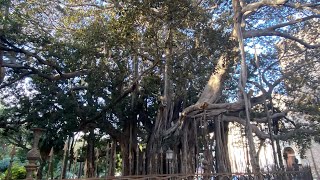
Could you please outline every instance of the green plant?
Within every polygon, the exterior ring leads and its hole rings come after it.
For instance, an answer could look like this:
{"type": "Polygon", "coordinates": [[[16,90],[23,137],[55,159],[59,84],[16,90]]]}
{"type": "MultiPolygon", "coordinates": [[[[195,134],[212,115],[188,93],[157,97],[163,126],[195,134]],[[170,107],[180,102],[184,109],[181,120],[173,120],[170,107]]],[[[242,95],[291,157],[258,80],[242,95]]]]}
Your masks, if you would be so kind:
{"type": "MultiPolygon", "coordinates": [[[[5,172],[9,166],[11,158],[9,157],[5,157],[4,159],[0,160],[0,172],[5,172]]],[[[17,165],[22,166],[23,164],[20,159],[19,157],[14,157],[13,159],[13,163],[17,165]]]]}
{"type": "MultiPolygon", "coordinates": [[[[26,171],[25,167],[17,165],[13,165],[11,169],[11,175],[10,180],[25,179],[26,177],[27,172],[26,171]]],[[[5,176],[7,176],[8,170],[5,172],[5,176]]]]}
{"type": "Polygon", "coordinates": [[[10,158],[8,157],[6,158],[5,158],[1,160],[0,161],[0,172],[5,172],[7,169],[10,163],[10,158]]]}
{"type": "Polygon", "coordinates": [[[4,180],[5,178],[5,173],[0,173],[0,180],[4,180]]]}

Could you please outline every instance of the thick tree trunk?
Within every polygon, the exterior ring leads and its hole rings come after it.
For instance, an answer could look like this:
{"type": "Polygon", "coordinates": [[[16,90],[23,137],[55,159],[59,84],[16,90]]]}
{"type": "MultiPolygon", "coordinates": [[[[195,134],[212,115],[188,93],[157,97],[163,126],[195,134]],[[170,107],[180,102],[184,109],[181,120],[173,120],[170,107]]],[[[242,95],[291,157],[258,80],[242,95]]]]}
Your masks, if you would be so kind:
{"type": "Polygon", "coordinates": [[[218,101],[221,97],[221,93],[223,85],[223,83],[226,77],[228,70],[230,62],[229,56],[232,54],[232,51],[228,51],[223,53],[218,60],[217,64],[214,71],[210,77],[207,84],[202,92],[200,97],[197,102],[197,104],[205,103],[214,103],[218,101]]]}
{"type": "Polygon", "coordinates": [[[229,157],[227,136],[228,130],[228,126],[222,120],[221,116],[219,116],[216,118],[215,125],[215,129],[214,133],[216,142],[216,149],[215,153],[216,159],[216,172],[219,173],[230,173],[231,171],[231,167],[229,157]]]}
{"type": "Polygon", "coordinates": [[[282,153],[279,139],[276,139],[276,141],[277,153],[279,162],[279,166],[281,170],[285,170],[284,163],[283,165],[283,161],[282,157],[283,159],[282,154],[284,153],[282,153]]]}
{"type": "Polygon", "coordinates": [[[64,149],[64,153],[62,165],[61,179],[65,179],[66,178],[67,168],[69,156],[69,149],[71,137],[69,136],[68,135],[68,140],[66,144],[65,145],[64,149]]]}
{"type": "MultiPolygon", "coordinates": [[[[197,157],[199,152],[197,138],[200,134],[197,131],[198,125],[197,127],[198,122],[194,122],[192,126],[190,127],[187,125],[189,121],[196,121],[197,118],[189,119],[200,109],[206,109],[208,104],[216,103],[220,98],[224,80],[225,80],[228,70],[230,66],[231,62],[230,58],[233,57],[234,51],[229,51],[223,53],[218,60],[214,71],[211,76],[200,97],[196,104],[188,107],[184,109],[182,113],[182,117],[179,122],[182,127],[179,131],[182,133],[179,133],[182,137],[181,143],[182,145],[182,163],[188,163],[183,165],[183,166],[187,167],[182,172],[194,173],[196,168],[198,164],[197,157]],[[188,139],[186,139],[185,132],[189,135],[194,135],[195,137],[188,136],[188,139]],[[185,158],[189,159],[186,162],[185,158]],[[190,151],[191,148],[194,151],[190,151]],[[187,151],[189,153],[183,153],[187,151]],[[184,142],[188,141],[188,143],[184,142]],[[194,139],[194,141],[191,140],[194,139]]],[[[175,131],[178,126],[174,126],[165,132],[165,136],[175,131]]],[[[212,161],[210,166],[214,164],[212,161]]],[[[204,133],[202,137],[206,136],[204,133]]],[[[222,134],[219,136],[224,137],[222,134]]],[[[227,155],[226,158],[230,158],[227,155]]],[[[227,143],[227,141],[224,142],[227,143]]],[[[207,156],[210,157],[210,155],[207,156]]]]}
{"type": "Polygon", "coordinates": [[[135,172],[134,168],[135,166],[134,162],[135,148],[137,146],[137,142],[134,141],[134,139],[137,139],[136,130],[137,126],[136,125],[136,120],[132,120],[124,129],[123,134],[119,142],[120,143],[120,147],[122,160],[122,175],[133,175],[135,172]]]}
{"type": "Polygon", "coordinates": [[[111,176],[114,176],[115,175],[116,165],[116,142],[114,139],[112,143],[111,142],[111,147],[109,157],[109,165],[108,172],[109,170],[108,174],[111,176]]]}
{"type": "Polygon", "coordinates": [[[271,119],[268,108],[266,101],[265,100],[264,105],[265,111],[267,115],[268,125],[268,131],[269,129],[271,143],[273,155],[274,161],[276,168],[277,170],[279,166],[279,164],[277,158],[275,146],[273,133],[274,133],[272,124],[271,119]]]}
{"type": "Polygon", "coordinates": [[[189,165],[187,160],[188,158],[188,150],[190,150],[189,147],[188,140],[189,126],[189,122],[188,124],[187,122],[186,127],[183,133],[182,140],[182,157],[179,158],[182,159],[181,164],[181,173],[188,173],[188,167],[189,165]]]}
{"type": "MultiPolygon", "coordinates": [[[[250,114],[251,105],[250,100],[251,96],[246,93],[245,89],[247,81],[247,67],[244,48],[242,32],[242,28],[241,24],[244,23],[243,20],[242,8],[240,2],[241,1],[234,0],[232,1],[234,13],[234,31],[239,44],[240,53],[241,57],[241,63],[239,83],[238,86],[243,99],[245,103],[246,124],[245,127],[249,148],[250,160],[252,168],[252,172],[256,174],[260,172],[260,168],[259,165],[253,137],[250,114]]],[[[255,175],[255,179],[260,179],[260,177],[255,175]]]]}
{"type": "Polygon", "coordinates": [[[194,172],[191,165],[192,163],[193,157],[195,156],[194,151],[193,151],[196,144],[195,145],[194,137],[192,137],[193,133],[193,122],[191,125],[191,121],[188,121],[184,126],[180,142],[181,144],[181,150],[177,151],[179,152],[180,151],[179,161],[177,162],[180,162],[179,168],[179,172],[185,174],[193,173],[194,172]]]}
{"type": "Polygon", "coordinates": [[[123,140],[120,143],[121,152],[122,164],[122,175],[127,176],[125,175],[129,175],[129,149],[127,141],[125,139],[121,139],[123,140]]]}
{"type": "Polygon", "coordinates": [[[3,52],[4,51],[0,50],[0,85],[3,81],[5,76],[5,69],[6,68],[2,67],[3,63],[3,52]]]}
{"type": "Polygon", "coordinates": [[[174,108],[173,103],[172,79],[171,81],[172,71],[172,30],[171,25],[168,25],[168,38],[166,42],[165,57],[166,58],[164,70],[164,87],[163,96],[161,100],[161,104],[157,114],[157,117],[155,121],[153,130],[148,142],[147,149],[147,173],[152,174],[158,172],[152,164],[155,162],[155,155],[159,153],[162,146],[162,134],[170,125],[172,121],[174,108]]]}
{"type": "Polygon", "coordinates": [[[88,136],[87,145],[86,157],[87,163],[87,173],[86,173],[88,178],[90,178],[94,177],[95,167],[95,155],[94,151],[95,139],[94,130],[92,129],[90,129],[89,138],[88,136]]]}
{"type": "Polygon", "coordinates": [[[72,171],[72,167],[75,156],[74,158],[74,147],[75,141],[74,143],[75,139],[73,135],[72,136],[72,141],[70,147],[69,154],[69,158],[68,171],[71,172],[72,171]]]}

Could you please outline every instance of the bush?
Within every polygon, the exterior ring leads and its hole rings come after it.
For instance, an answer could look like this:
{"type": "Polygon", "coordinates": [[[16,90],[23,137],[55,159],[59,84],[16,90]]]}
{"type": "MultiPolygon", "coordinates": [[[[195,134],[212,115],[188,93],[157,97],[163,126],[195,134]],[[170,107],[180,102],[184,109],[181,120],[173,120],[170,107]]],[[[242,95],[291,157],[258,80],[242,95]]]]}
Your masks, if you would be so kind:
{"type": "Polygon", "coordinates": [[[7,157],[1,160],[0,161],[0,172],[5,172],[7,169],[10,163],[10,157],[7,157]]]}
{"type": "MultiPolygon", "coordinates": [[[[25,179],[27,174],[25,167],[17,165],[13,165],[13,167],[11,169],[11,176],[10,180],[25,179]]],[[[8,172],[6,171],[5,175],[7,175],[8,172]]]]}
{"type": "Polygon", "coordinates": [[[0,173],[0,180],[4,180],[5,178],[5,173],[0,173]]]}

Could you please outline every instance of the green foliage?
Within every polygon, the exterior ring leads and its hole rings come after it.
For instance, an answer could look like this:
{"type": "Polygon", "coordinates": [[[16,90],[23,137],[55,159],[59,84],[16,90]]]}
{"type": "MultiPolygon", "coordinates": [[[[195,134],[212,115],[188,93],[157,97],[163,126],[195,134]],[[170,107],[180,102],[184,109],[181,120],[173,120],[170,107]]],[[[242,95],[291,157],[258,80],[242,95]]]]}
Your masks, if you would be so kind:
{"type": "Polygon", "coordinates": [[[0,171],[0,180],[4,180],[5,178],[5,173],[1,173],[0,171]]]}
{"type": "MultiPolygon", "coordinates": [[[[2,147],[0,147],[1,156],[0,157],[0,172],[5,172],[9,166],[11,158],[10,154],[12,150],[13,147],[11,145],[7,145],[9,144],[3,136],[2,138],[3,143],[4,143],[2,147]]],[[[13,159],[13,163],[19,165],[23,165],[25,161],[26,157],[26,154],[27,150],[20,148],[17,147],[16,149],[16,153],[13,159]]]]}
{"type": "MultiPolygon", "coordinates": [[[[22,151],[23,153],[20,154],[21,150],[22,149],[18,149],[16,154],[14,158],[13,159],[13,164],[15,164],[17,166],[23,166],[25,161],[25,158],[26,154],[22,151]]],[[[0,161],[0,172],[5,172],[9,166],[11,158],[8,156],[6,157],[1,160],[0,161]]]]}
{"type": "Polygon", "coordinates": [[[10,162],[11,157],[10,159],[10,157],[5,157],[7,158],[2,158],[4,159],[0,160],[0,172],[5,172],[9,166],[10,162]]]}
{"type": "Polygon", "coordinates": [[[117,154],[116,157],[116,163],[117,161],[116,166],[116,173],[121,173],[122,169],[122,158],[120,154],[117,154]]]}
{"type": "MultiPolygon", "coordinates": [[[[16,164],[12,166],[11,171],[11,176],[10,180],[12,180],[25,179],[27,174],[27,172],[24,166],[16,165],[16,164]]],[[[5,173],[6,177],[8,172],[8,171],[8,169],[5,173]]]]}
{"type": "Polygon", "coordinates": [[[25,164],[27,160],[27,158],[26,160],[28,150],[26,149],[19,148],[16,150],[16,154],[15,157],[17,158],[17,162],[18,160],[21,164],[25,164]]]}

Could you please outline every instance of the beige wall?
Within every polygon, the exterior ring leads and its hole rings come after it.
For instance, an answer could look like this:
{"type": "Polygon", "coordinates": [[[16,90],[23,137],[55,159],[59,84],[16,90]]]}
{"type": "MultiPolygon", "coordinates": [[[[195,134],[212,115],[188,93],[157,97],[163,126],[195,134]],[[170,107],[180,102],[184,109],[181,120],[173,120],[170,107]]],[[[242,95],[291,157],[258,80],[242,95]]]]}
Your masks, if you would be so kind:
{"type": "MultiPolygon", "coordinates": [[[[228,145],[230,161],[232,170],[232,172],[246,172],[247,163],[248,159],[248,155],[246,152],[246,148],[245,144],[246,140],[241,134],[241,129],[234,124],[231,122],[228,137],[228,141],[229,141],[228,145]]],[[[307,150],[305,155],[306,159],[301,159],[300,157],[298,148],[294,145],[285,142],[281,143],[282,148],[282,152],[287,147],[291,147],[294,151],[295,157],[291,157],[293,162],[296,157],[300,161],[298,162],[304,166],[310,165],[313,175],[314,179],[320,179],[320,144],[313,142],[311,146],[311,149],[307,150]]],[[[266,143],[268,144],[262,148],[259,155],[259,163],[262,170],[266,171],[271,169],[271,167],[274,163],[272,149],[270,143],[266,143]]],[[[287,166],[285,161],[283,158],[284,165],[287,166]]],[[[260,143],[256,140],[256,144],[260,143]]]]}
{"type": "Polygon", "coordinates": [[[306,158],[302,160],[302,164],[303,163],[310,166],[312,171],[313,177],[315,179],[320,179],[319,172],[320,174],[320,144],[313,142],[310,149],[306,151],[306,158]]]}

